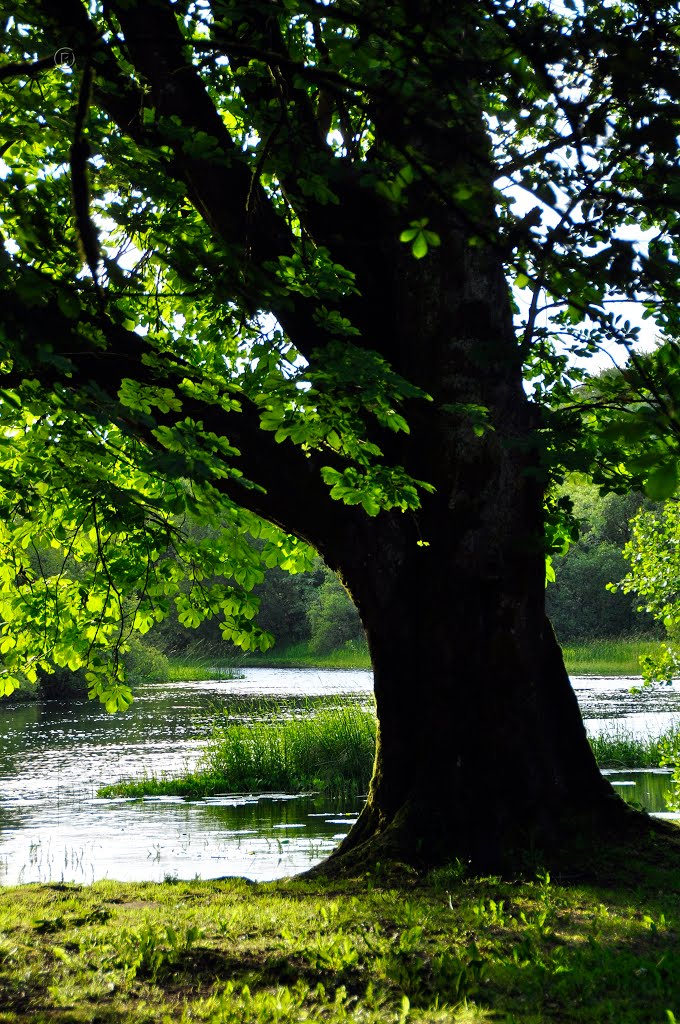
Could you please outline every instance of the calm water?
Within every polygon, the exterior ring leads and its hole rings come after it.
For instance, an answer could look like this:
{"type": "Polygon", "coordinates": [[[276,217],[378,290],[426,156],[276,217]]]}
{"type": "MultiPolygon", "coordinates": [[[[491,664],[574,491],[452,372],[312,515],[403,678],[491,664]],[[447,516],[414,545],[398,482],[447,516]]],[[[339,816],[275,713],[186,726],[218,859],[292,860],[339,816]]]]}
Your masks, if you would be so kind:
{"type": "MultiPolygon", "coordinates": [[[[98,800],[94,794],[102,783],[149,772],[173,774],[195,763],[217,704],[242,720],[263,696],[291,705],[315,696],[368,700],[371,688],[370,672],[344,671],[247,669],[243,680],[180,683],[140,688],[128,714],[109,716],[101,706],[84,700],[13,706],[0,701],[0,883],[57,880],[88,882],[101,878],[160,880],[167,876],[208,878],[237,874],[263,880],[295,873],[322,859],[348,830],[361,804],[336,806],[329,799],[288,795],[220,797],[190,802],[175,798],[136,800],[98,800]]],[[[680,719],[680,685],[632,697],[628,692],[634,679],[574,679],[574,684],[589,730],[600,731],[615,719],[637,734],[657,733],[680,719]]],[[[655,811],[663,811],[667,777],[660,773],[618,772],[610,776],[622,796],[655,811]]]]}

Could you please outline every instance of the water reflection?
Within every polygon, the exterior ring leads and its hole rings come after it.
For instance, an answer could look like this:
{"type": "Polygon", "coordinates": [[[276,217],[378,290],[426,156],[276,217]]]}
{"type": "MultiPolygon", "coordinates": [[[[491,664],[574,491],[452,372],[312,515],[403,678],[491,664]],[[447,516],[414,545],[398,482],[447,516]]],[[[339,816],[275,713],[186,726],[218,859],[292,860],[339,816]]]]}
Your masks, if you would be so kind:
{"type": "Polygon", "coordinates": [[[634,677],[582,677],[571,680],[578,699],[580,708],[588,729],[592,733],[605,732],[612,728],[613,721],[636,736],[657,735],[680,721],[680,682],[675,682],[670,686],[642,689],[635,693],[630,691],[641,686],[641,679],[634,677]]]}
{"type": "Polygon", "coordinates": [[[669,773],[660,769],[646,770],[604,770],[603,773],[614,787],[621,798],[634,806],[656,814],[661,813],[666,814],[667,810],[666,796],[669,791],[669,773]]]}
{"type": "Polygon", "coordinates": [[[101,878],[159,881],[169,877],[193,877],[212,878],[228,875],[244,875],[255,880],[267,880],[297,873],[330,853],[357,817],[360,801],[352,811],[317,796],[302,797],[282,794],[261,797],[223,797],[200,801],[185,801],[177,798],[107,801],[94,799],[70,805],[66,816],[45,808],[23,827],[4,835],[0,851],[0,882],[7,884],[36,881],[65,880],[88,883],[101,878]]]}
{"type": "MultiPolygon", "coordinates": [[[[346,671],[248,669],[243,679],[143,686],[127,714],[109,716],[99,704],[78,700],[19,705],[0,704],[0,883],[56,880],[90,882],[99,878],[161,880],[167,876],[207,878],[238,874],[262,881],[299,872],[327,855],[347,831],[359,808],[312,796],[222,797],[190,802],[175,798],[160,800],[104,801],[96,799],[97,788],[103,783],[148,772],[174,774],[194,765],[217,710],[237,721],[263,715],[262,701],[274,702],[280,715],[308,714],[307,701],[370,700],[372,684],[370,672],[346,671]]],[[[627,692],[636,680],[618,679],[577,679],[573,682],[589,731],[611,728],[613,720],[637,735],[655,734],[680,719],[680,685],[634,696],[627,692]]],[[[622,797],[656,812],[663,810],[667,777],[659,773],[619,772],[608,774],[622,797]]]]}

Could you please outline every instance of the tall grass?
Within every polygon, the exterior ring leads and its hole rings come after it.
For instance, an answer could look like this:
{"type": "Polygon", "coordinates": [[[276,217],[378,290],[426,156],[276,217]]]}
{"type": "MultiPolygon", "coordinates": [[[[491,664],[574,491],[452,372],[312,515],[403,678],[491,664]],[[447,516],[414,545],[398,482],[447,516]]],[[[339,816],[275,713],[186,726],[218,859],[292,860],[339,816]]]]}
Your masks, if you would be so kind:
{"type": "Polygon", "coordinates": [[[182,659],[169,659],[168,681],[228,680],[235,679],[243,678],[243,671],[239,664],[231,660],[226,662],[213,658],[203,657],[190,657],[182,659]]]}
{"type": "Polygon", "coordinates": [[[680,745],[680,724],[672,726],[659,736],[636,737],[626,726],[614,724],[607,733],[588,738],[600,768],[657,768],[660,764],[664,747],[680,745]]]}
{"type": "MultiPolygon", "coordinates": [[[[371,669],[368,645],[355,642],[323,654],[313,651],[306,642],[273,649],[265,654],[250,654],[226,660],[204,656],[170,660],[169,679],[173,681],[240,678],[243,670],[250,666],[259,667],[342,669],[371,669]]],[[[641,655],[656,652],[660,642],[631,639],[616,640],[600,640],[564,645],[563,652],[567,669],[571,675],[640,675],[639,659],[641,655]]]]}
{"type": "Polygon", "coordinates": [[[252,654],[247,655],[247,665],[267,667],[293,667],[361,669],[371,669],[371,663],[367,643],[350,642],[330,652],[320,653],[311,649],[307,642],[300,643],[279,648],[275,647],[264,655],[252,654]]]}
{"type": "Polygon", "coordinates": [[[359,705],[344,704],[322,709],[302,717],[279,721],[261,721],[236,726],[229,724],[216,727],[203,755],[202,765],[226,779],[237,789],[315,789],[327,792],[340,792],[365,790],[371,775],[375,742],[375,718],[373,713],[359,705]]]}
{"type": "Polygon", "coordinates": [[[598,675],[640,675],[639,659],[642,655],[657,652],[661,641],[621,640],[599,640],[563,646],[563,654],[568,672],[573,675],[593,674],[598,675]]]}
{"type": "Polygon", "coordinates": [[[195,771],[174,779],[148,776],[103,787],[97,795],[104,797],[116,796],[169,795],[200,797],[220,793],[285,791],[290,792],[318,791],[331,795],[350,796],[366,791],[372,770],[375,745],[376,723],[372,710],[358,704],[343,704],[318,708],[307,707],[302,717],[282,719],[270,711],[268,715],[245,723],[217,722],[195,771]]]}

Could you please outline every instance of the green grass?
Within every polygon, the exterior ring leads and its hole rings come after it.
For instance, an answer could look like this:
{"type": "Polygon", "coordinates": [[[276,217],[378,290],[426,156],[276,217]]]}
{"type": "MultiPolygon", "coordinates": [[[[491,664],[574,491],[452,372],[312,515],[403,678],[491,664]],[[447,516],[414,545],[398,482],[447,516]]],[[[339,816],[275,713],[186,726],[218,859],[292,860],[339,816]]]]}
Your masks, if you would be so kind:
{"type": "MultiPolygon", "coordinates": [[[[194,679],[211,678],[234,678],[223,673],[239,672],[239,667],[274,667],[340,669],[370,669],[371,665],[367,645],[349,644],[337,650],[321,654],[310,649],[307,643],[277,647],[264,654],[248,654],[240,661],[221,664],[218,659],[203,659],[171,660],[171,680],[194,679]]],[[[565,645],[563,649],[567,670],[573,675],[640,675],[639,656],[659,650],[660,642],[631,639],[601,640],[565,645]]]]}
{"type": "Polygon", "coordinates": [[[349,644],[337,650],[323,654],[311,650],[307,644],[300,644],[276,647],[264,654],[251,653],[224,658],[204,656],[197,657],[169,658],[170,666],[169,681],[184,681],[210,679],[239,679],[247,667],[310,668],[337,669],[370,669],[371,665],[367,645],[349,644]]]}
{"type": "Polygon", "coordinates": [[[0,1021],[6,1024],[153,1024],[300,1024],[571,1024],[669,1024],[680,1017],[680,912],[680,853],[674,840],[623,851],[603,871],[607,887],[584,880],[564,886],[544,875],[530,882],[467,878],[458,864],[426,876],[373,874],[345,882],[293,881],[254,885],[239,879],[148,884],[101,882],[88,886],[55,884],[0,888],[0,1021]]]}
{"type": "MultiPolygon", "coordinates": [[[[375,741],[375,719],[365,706],[349,704],[304,707],[298,717],[281,718],[283,711],[264,703],[256,720],[244,723],[218,723],[196,769],[176,778],[147,775],[105,786],[97,792],[100,797],[133,797],[170,795],[197,798],[223,793],[262,792],[319,792],[330,795],[349,796],[366,792],[372,769],[375,741]]],[[[613,725],[610,732],[590,739],[599,766],[603,768],[642,768],[659,766],[662,742],[680,744],[680,725],[670,729],[660,736],[638,739],[624,727],[613,725]]]]}
{"type": "Polygon", "coordinates": [[[169,670],[168,677],[169,681],[229,680],[242,678],[243,671],[239,664],[232,661],[221,661],[217,658],[195,657],[169,659],[169,670]]]}
{"type": "Polygon", "coordinates": [[[680,725],[673,726],[657,737],[649,736],[642,739],[635,737],[630,730],[620,725],[615,725],[605,734],[590,738],[590,744],[600,768],[655,768],[659,766],[662,754],[662,744],[669,744],[674,747],[680,746],[680,725]]]}
{"type": "Polygon", "coordinates": [[[250,654],[246,656],[246,664],[258,667],[271,667],[361,669],[371,669],[371,664],[367,644],[350,642],[342,647],[330,652],[320,653],[312,650],[306,642],[280,647],[276,646],[265,654],[250,654]]]}
{"type": "Polygon", "coordinates": [[[219,793],[288,791],[293,792],[316,791],[331,795],[352,795],[366,791],[372,770],[375,742],[375,717],[365,706],[352,704],[303,708],[301,717],[281,719],[280,711],[270,704],[263,718],[242,724],[218,722],[196,769],[177,778],[146,776],[100,788],[100,797],[157,795],[175,795],[195,798],[219,793]]]}
{"type": "Polygon", "coordinates": [[[639,657],[658,651],[661,642],[634,640],[603,640],[564,646],[563,651],[566,666],[570,675],[640,675],[639,657]]]}

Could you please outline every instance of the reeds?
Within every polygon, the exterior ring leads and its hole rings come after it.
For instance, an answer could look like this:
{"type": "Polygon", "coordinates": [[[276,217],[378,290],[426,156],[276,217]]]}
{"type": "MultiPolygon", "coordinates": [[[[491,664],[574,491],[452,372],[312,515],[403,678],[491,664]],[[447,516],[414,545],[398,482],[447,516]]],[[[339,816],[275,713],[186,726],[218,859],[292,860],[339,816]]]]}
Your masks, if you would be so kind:
{"type": "Polygon", "coordinates": [[[246,722],[218,721],[195,770],[175,779],[150,776],[105,787],[99,790],[98,796],[180,795],[194,798],[222,793],[258,792],[299,792],[312,791],[347,797],[366,792],[373,765],[376,729],[375,717],[371,708],[361,704],[337,704],[330,706],[304,706],[295,717],[281,717],[284,713],[290,715],[290,709],[263,708],[257,719],[246,722]]]}
{"type": "MultiPolygon", "coordinates": [[[[104,797],[124,796],[130,797],[171,795],[198,798],[222,793],[267,792],[314,792],[349,797],[366,792],[372,771],[375,745],[376,723],[372,708],[366,704],[309,702],[296,707],[263,703],[243,707],[243,718],[231,709],[229,720],[221,713],[196,769],[175,778],[147,776],[103,787],[97,795],[104,797]]],[[[590,737],[590,744],[601,768],[651,768],[659,766],[663,747],[680,746],[680,722],[658,737],[639,738],[624,726],[614,723],[608,733],[590,737]]]]}
{"type": "Polygon", "coordinates": [[[654,736],[638,737],[623,725],[616,724],[606,733],[588,738],[598,764],[602,768],[621,768],[626,769],[639,768],[657,768],[660,764],[664,748],[676,748],[680,742],[680,722],[666,730],[662,735],[654,736]]]}
{"type": "Polygon", "coordinates": [[[168,675],[168,680],[175,682],[212,680],[226,680],[239,679],[243,677],[243,671],[238,665],[230,663],[216,664],[216,659],[202,657],[198,658],[189,658],[181,660],[170,660],[168,675]]]}
{"type": "Polygon", "coordinates": [[[639,659],[642,655],[658,652],[660,641],[644,641],[632,639],[622,640],[599,640],[563,646],[563,655],[568,672],[572,675],[640,675],[639,659]]]}
{"type": "Polygon", "coordinates": [[[237,725],[227,723],[216,726],[201,761],[201,766],[229,781],[233,790],[276,789],[293,790],[319,790],[325,792],[365,791],[371,775],[375,742],[375,719],[373,714],[361,705],[342,704],[317,710],[307,710],[299,717],[280,720],[275,715],[266,720],[237,725]]]}

